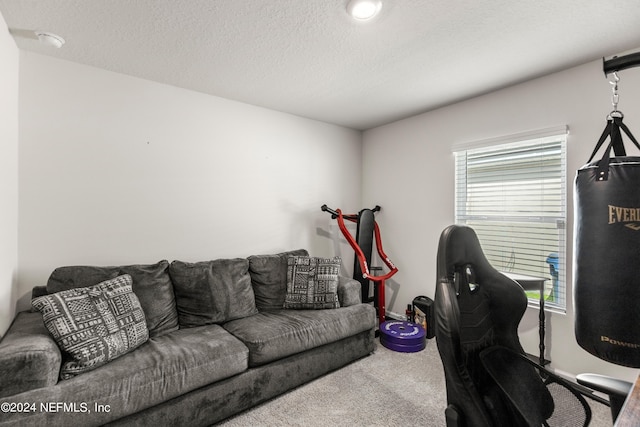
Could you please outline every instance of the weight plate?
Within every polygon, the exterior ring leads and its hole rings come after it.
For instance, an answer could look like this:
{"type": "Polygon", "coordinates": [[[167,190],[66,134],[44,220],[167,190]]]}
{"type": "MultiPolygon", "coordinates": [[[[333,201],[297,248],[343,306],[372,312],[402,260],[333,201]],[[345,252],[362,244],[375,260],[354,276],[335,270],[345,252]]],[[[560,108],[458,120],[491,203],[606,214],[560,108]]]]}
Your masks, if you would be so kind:
{"type": "Polygon", "coordinates": [[[380,326],[380,341],[382,345],[392,350],[402,352],[415,352],[420,351],[426,347],[426,334],[423,328],[419,325],[414,323],[402,321],[385,321],[380,326]]]}

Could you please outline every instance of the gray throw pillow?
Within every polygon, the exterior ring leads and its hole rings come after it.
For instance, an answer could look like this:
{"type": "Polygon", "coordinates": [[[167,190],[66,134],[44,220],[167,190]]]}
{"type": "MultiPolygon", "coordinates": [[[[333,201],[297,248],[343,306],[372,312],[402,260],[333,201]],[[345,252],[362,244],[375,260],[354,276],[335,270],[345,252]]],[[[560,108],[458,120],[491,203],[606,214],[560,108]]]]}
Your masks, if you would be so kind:
{"type": "Polygon", "coordinates": [[[249,316],[257,313],[254,294],[251,284],[251,279],[248,272],[249,262],[245,259],[223,259],[193,263],[178,261],[172,261],[169,270],[173,282],[180,327],[192,327],[210,324],[219,324],[227,321],[249,316]]]}
{"type": "Polygon", "coordinates": [[[144,314],[137,297],[133,292],[131,275],[123,275],[90,287],[76,288],[32,299],[32,307],[42,314],[44,323],[63,353],[63,361],[60,373],[60,379],[68,379],[81,373],[92,370],[142,345],[149,337],[144,314]]]}
{"type": "Polygon", "coordinates": [[[249,270],[253,287],[257,309],[261,311],[270,311],[283,309],[287,287],[287,261],[290,256],[309,256],[308,252],[304,249],[290,251],[276,254],[262,255],[254,255],[249,257],[249,270]]]}
{"type": "Polygon", "coordinates": [[[288,258],[287,283],[287,290],[283,307],[291,309],[327,309],[340,307],[337,292],[341,262],[341,257],[329,258],[322,258],[303,256],[293,256],[288,258]]]}
{"type": "Polygon", "coordinates": [[[143,264],[120,266],[67,266],[58,268],[53,271],[47,282],[47,290],[49,294],[65,290],[93,285],[126,274],[131,275],[133,282],[133,291],[139,300],[145,315],[150,336],[157,337],[178,329],[178,316],[176,308],[173,286],[169,273],[169,261],[163,260],[155,264],[143,264]]]}

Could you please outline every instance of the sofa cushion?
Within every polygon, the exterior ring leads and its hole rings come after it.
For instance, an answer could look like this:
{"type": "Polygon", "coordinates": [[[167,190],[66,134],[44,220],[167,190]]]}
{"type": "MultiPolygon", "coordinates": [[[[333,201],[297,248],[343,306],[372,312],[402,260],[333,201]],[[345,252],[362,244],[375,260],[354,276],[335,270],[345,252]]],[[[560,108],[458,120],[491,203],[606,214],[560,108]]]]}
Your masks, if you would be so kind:
{"type": "MultiPolygon", "coordinates": [[[[20,425],[102,425],[165,402],[189,392],[244,372],[248,365],[248,349],[237,339],[216,324],[200,327],[184,329],[150,339],[137,349],[101,367],[50,387],[30,391],[3,400],[15,402],[35,402],[40,409],[40,402],[69,402],[86,403],[91,413],[56,412],[38,411],[25,415],[20,425]],[[94,410],[96,404],[109,407],[108,412],[98,412],[94,410]]],[[[0,413],[0,426],[12,415],[0,413]]]]}
{"type": "Polygon", "coordinates": [[[90,287],[72,289],[32,299],[32,307],[42,313],[44,323],[65,356],[60,372],[61,379],[67,379],[84,372],[92,370],[111,361],[136,348],[149,339],[144,313],[137,298],[133,292],[131,275],[124,275],[90,287]]]}
{"type": "Polygon", "coordinates": [[[248,257],[249,263],[249,271],[254,292],[257,309],[261,311],[275,310],[279,310],[283,308],[287,287],[287,261],[290,256],[308,256],[308,252],[302,248],[297,250],[268,255],[256,255],[248,257]]]}
{"type": "Polygon", "coordinates": [[[337,290],[339,281],[338,276],[341,265],[341,257],[322,258],[303,256],[292,256],[288,258],[287,281],[287,290],[284,303],[284,308],[297,309],[318,309],[339,308],[337,290]]]}
{"type": "Polygon", "coordinates": [[[20,312],[17,316],[0,343],[0,397],[9,396],[33,389],[55,385],[58,381],[59,372],[62,361],[60,350],[43,323],[42,316],[39,312],[20,312]]]}
{"type": "Polygon", "coordinates": [[[164,260],[155,264],[102,267],[98,266],[68,266],[55,269],[49,278],[47,284],[47,293],[53,293],[79,287],[91,286],[124,274],[129,274],[133,280],[133,290],[139,300],[146,317],[147,327],[151,337],[158,336],[178,329],[178,320],[172,283],[168,271],[169,265],[168,261],[164,260]]]}
{"type": "Polygon", "coordinates": [[[173,281],[180,327],[192,327],[220,323],[257,314],[254,295],[248,270],[249,264],[247,259],[236,258],[192,263],[177,261],[172,261],[169,271],[173,281]]]}
{"type": "Polygon", "coordinates": [[[375,308],[367,304],[359,304],[354,306],[325,310],[289,310],[285,309],[263,312],[253,316],[229,322],[223,325],[225,329],[242,341],[249,349],[249,363],[251,367],[262,365],[281,358],[348,337],[375,327],[376,319],[375,308]]]}

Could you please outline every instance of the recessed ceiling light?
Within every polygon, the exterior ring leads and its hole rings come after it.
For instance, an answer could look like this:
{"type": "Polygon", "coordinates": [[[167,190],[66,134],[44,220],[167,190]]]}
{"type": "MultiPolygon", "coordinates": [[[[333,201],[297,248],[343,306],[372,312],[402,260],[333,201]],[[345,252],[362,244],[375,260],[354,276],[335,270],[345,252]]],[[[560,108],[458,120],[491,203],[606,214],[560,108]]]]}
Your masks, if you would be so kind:
{"type": "Polygon", "coordinates": [[[347,6],[347,12],[355,19],[364,21],[371,19],[376,16],[379,12],[381,8],[382,4],[381,0],[351,0],[347,6]]]}
{"type": "Polygon", "coordinates": [[[57,48],[61,48],[65,44],[65,40],[61,37],[55,34],[47,32],[35,31],[36,34],[40,42],[45,45],[50,46],[57,48]]]}

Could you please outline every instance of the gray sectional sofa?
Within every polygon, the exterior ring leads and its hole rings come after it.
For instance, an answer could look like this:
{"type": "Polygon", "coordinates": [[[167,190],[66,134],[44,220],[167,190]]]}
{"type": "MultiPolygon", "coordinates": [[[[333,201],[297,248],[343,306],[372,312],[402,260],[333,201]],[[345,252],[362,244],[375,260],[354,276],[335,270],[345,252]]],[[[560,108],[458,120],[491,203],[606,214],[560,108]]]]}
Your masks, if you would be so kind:
{"type": "MultiPolygon", "coordinates": [[[[283,308],[290,297],[287,287],[287,273],[291,282],[291,258],[310,258],[305,249],[277,254],[195,263],[161,261],[156,264],[113,267],[61,267],[53,272],[45,286],[33,288],[33,305],[39,309],[19,313],[0,343],[0,425],[210,425],[374,352],[375,308],[360,302],[360,283],[340,276],[337,285],[338,308],[304,309],[293,304],[293,308],[283,308]],[[63,321],[66,309],[47,305],[60,295],[71,295],[64,304],[74,304],[90,297],[79,291],[98,283],[115,283],[122,278],[123,287],[90,292],[93,299],[126,291],[128,282],[133,293],[133,311],[102,324],[87,317],[76,319],[85,327],[125,328],[114,343],[105,339],[92,346],[107,354],[125,342],[145,341],[111,360],[91,361],[88,367],[68,362],[68,354],[60,350],[58,331],[67,344],[78,336],[63,321]],[[136,300],[144,315],[145,329],[129,327],[127,322],[141,322],[136,300]],[[69,379],[59,379],[68,371],[69,379]]],[[[311,268],[294,274],[299,278],[307,274],[326,274],[311,268]]],[[[117,311],[130,304],[130,299],[115,303],[117,311]]]]}

